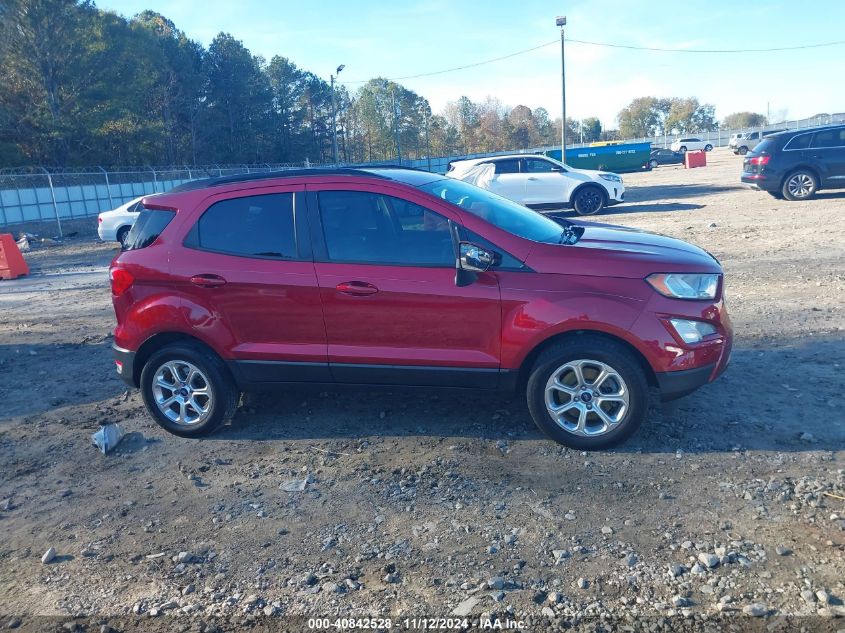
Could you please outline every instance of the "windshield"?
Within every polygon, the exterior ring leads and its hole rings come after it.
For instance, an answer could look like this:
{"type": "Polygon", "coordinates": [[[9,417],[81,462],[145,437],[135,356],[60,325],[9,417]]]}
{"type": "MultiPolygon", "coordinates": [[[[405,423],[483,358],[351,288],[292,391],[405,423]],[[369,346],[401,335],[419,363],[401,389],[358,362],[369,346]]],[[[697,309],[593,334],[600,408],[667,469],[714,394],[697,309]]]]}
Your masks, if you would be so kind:
{"type": "Polygon", "coordinates": [[[447,201],[505,231],[529,240],[556,244],[561,242],[563,226],[541,214],[488,191],[456,179],[446,178],[418,186],[418,188],[447,201]]]}

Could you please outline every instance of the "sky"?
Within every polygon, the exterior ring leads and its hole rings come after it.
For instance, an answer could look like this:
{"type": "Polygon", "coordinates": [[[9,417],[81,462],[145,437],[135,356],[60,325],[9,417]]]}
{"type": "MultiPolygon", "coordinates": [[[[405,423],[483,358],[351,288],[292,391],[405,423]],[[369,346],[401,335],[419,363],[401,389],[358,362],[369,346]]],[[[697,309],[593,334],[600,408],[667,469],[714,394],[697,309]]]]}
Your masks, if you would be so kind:
{"type": "MultiPolygon", "coordinates": [[[[538,50],[474,68],[427,77],[396,80],[429,100],[435,113],[464,94],[477,102],[491,96],[508,106],[545,107],[554,119],[561,114],[561,54],[556,15],[567,16],[566,37],[594,42],[676,49],[747,49],[798,46],[845,40],[845,0],[753,0],[709,0],[694,2],[651,0],[590,0],[553,3],[546,0],[402,0],[313,0],[309,2],[285,0],[96,0],[100,8],[131,16],[147,8],[162,13],[192,38],[206,45],[222,30],[242,41],[253,53],[269,59],[278,54],[327,80],[338,64],[346,64],[338,79],[352,91],[372,77],[398,78],[471,64],[549,43],[538,50]]],[[[794,51],[715,54],[639,51],[566,42],[567,117],[579,119],[597,115],[606,129],[616,127],[616,113],[636,96],[696,97],[703,103],[715,104],[717,119],[738,111],[770,112],[774,120],[845,111],[845,45],[794,51]]]]}

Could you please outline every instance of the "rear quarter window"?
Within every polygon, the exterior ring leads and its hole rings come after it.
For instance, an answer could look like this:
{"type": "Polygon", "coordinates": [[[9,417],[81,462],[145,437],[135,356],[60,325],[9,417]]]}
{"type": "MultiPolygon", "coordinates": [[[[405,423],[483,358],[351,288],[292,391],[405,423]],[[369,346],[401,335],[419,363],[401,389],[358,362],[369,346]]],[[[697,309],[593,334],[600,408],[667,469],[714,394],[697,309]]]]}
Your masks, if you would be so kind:
{"type": "Polygon", "coordinates": [[[126,251],[142,249],[151,245],[160,235],[172,220],[175,216],[175,212],[167,210],[148,209],[140,205],[136,208],[139,213],[126,239],[124,249],[126,251]]]}
{"type": "MultiPolygon", "coordinates": [[[[797,135],[788,141],[784,147],[785,150],[796,150],[805,149],[809,147],[812,136],[811,132],[805,134],[797,135]]],[[[769,143],[773,144],[772,140],[764,139],[763,143],[769,143]]]]}

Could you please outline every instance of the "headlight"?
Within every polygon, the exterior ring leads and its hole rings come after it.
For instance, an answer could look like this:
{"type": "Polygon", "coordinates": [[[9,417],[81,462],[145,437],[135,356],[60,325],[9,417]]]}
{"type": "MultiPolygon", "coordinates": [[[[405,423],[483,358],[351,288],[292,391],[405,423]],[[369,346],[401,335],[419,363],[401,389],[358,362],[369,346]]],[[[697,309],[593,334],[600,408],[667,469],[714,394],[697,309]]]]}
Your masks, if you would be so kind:
{"type": "Polygon", "coordinates": [[[669,321],[674,329],[684,342],[689,343],[699,343],[704,337],[717,333],[716,329],[712,324],[701,321],[682,319],[670,319],[669,321]]]}
{"type": "Polygon", "coordinates": [[[616,174],[606,173],[602,173],[598,175],[603,179],[612,182],[622,182],[622,178],[616,174]]]}
{"type": "Polygon", "coordinates": [[[646,281],[658,292],[666,297],[693,300],[715,300],[720,274],[670,273],[656,273],[647,277],[646,281]]]}

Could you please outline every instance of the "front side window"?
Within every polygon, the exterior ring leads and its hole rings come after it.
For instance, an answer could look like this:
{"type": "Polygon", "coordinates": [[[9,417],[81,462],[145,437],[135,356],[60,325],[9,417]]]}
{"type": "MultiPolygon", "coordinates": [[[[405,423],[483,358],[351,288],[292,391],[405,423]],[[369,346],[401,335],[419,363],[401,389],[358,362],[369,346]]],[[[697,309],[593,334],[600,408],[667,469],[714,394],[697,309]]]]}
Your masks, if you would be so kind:
{"type": "Polygon", "coordinates": [[[561,171],[561,167],[542,159],[523,159],[523,171],[526,173],[548,173],[561,171]]]}
{"type": "Polygon", "coordinates": [[[339,262],[416,266],[455,266],[455,257],[447,218],[412,202],[378,193],[356,191],[323,191],[317,194],[328,259],[339,262]]]}
{"type": "Polygon", "coordinates": [[[280,193],[233,198],[215,203],[208,208],[190,231],[184,242],[185,247],[243,257],[292,259],[297,257],[293,213],[293,193],[280,193]]]}
{"type": "Polygon", "coordinates": [[[420,185],[418,188],[459,207],[504,231],[529,240],[556,244],[560,242],[562,228],[559,224],[539,213],[486,190],[456,179],[447,178],[420,185]]]}
{"type": "Polygon", "coordinates": [[[512,174],[519,173],[519,161],[516,159],[510,159],[508,160],[502,160],[494,162],[495,170],[495,174],[512,174]]]}

